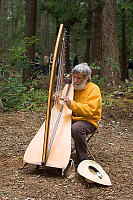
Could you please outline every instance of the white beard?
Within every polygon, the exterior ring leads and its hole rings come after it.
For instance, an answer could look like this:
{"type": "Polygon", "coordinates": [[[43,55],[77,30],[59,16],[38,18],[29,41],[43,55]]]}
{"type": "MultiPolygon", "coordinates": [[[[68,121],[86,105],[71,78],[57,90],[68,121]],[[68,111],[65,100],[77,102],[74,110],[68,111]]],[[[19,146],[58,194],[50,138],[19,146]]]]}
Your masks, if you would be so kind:
{"type": "Polygon", "coordinates": [[[80,84],[81,85],[78,85],[74,84],[73,79],[72,82],[73,85],[75,90],[83,90],[85,88],[88,78],[84,79],[80,84]]]}

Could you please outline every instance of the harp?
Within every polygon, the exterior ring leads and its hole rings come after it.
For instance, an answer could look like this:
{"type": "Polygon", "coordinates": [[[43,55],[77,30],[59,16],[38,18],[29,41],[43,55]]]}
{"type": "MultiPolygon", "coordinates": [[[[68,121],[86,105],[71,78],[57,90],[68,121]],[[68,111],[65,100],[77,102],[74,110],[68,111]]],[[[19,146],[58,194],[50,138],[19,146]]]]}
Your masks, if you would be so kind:
{"type": "Polygon", "coordinates": [[[42,125],[30,143],[25,152],[23,160],[24,165],[28,164],[33,164],[38,166],[43,165],[51,167],[60,168],[65,169],[67,166],[70,158],[71,152],[71,117],[72,113],[67,107],[64,102],[55,97],[55,100],[52,107],[52,98],[54,91],[54,86],[56,85],[55,93],[58,94],[62,90],[63,95],[67,95],[71,99],[73,99],[73,87],[71,83],[66,83],[64,75],[65,71],[65,52],[66,32],[61,23],[60,27],[55,47],[52,66],[50,78],[49,88],[48,103],[47,108],[46,121],[42,125]],[[58,74],[56,77],[57,70],[58,66],[58,74]],[[57,76],[56,81],[54,80],[57,76]]]}

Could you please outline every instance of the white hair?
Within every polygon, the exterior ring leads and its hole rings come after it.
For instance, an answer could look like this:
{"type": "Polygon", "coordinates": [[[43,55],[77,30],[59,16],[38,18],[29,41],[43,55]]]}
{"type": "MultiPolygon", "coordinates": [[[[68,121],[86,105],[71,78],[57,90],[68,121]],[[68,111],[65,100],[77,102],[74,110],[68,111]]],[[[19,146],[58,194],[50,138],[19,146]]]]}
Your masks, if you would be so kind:
{"type": "Polygon", "coordinates": [[[88,65],[87,63],[83,63],[76,65],[72,70],[72,74],[77,73],[82,73],[86,79],[87,76],[89,76],[89,82],[91,79],[91,69],[88,65]]]}

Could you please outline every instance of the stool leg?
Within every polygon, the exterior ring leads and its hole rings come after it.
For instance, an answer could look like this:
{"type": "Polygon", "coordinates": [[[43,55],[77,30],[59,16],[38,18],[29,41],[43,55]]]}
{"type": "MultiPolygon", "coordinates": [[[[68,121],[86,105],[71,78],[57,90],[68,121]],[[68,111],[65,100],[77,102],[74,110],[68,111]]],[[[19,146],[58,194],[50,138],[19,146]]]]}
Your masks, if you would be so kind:
{"type": "Polygon", "coordinates": [[[88,151],[91,156],[93,159],[94,161],[95,159],[95,157],[94,157],[88,147],[88,151]]]}
{"type": "MultiPolygon", "coordinates": [[[[88,137],[87,142],[89,142],[89,141],[93,136],[95,133],[96,132],[93,133],[88,137]]],[[[93,159],[94,161],[95,159],[95,158],[92,154],[89,148],[88,147],[88,151],[91,156],[93,159]]]]}
{"type": "MultiPolygon", "coordinates": [[[[95,133],[96,132],[93,133],[88,137],[87,142],[92,138],[95,133]]],[[[93,159],[94,161],[95,159],[95,157],[94,157],[89,149],[88,147],[88,149],[89,153],[93,159]]],[[[75,149],[75,147],[73,147],[71,151],[72,154],[75,149]]]]}

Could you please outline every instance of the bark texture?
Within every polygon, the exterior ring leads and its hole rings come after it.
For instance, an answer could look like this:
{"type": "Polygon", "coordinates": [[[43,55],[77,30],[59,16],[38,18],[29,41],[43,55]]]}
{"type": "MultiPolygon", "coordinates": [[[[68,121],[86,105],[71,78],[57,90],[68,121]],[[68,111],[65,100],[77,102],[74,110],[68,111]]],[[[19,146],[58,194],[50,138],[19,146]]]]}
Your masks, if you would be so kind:
{"type": "Polygon", "coordinates": [[[127,56],[126,49],[127,51],[126,46],[126,29],[125,25],[127,24],[125,24],[126,16],[125,9],[122,9],[122,67],[121,74],[122,74],[121,77],[123,82],[125,79],[128,79],[128,69],[127,60],[127,56]]]}
{"type": "Polygon", "coordinates": [[[101,64],[101,52],[102,48],[101,50],[102,45],[101,47],[102,41],[102,16],[103,4],[103,0],[95,0],[95,3],[96,11],[93,15],[93,22],[94,20],[93,29],[92,44],[92,62],[95,62],[97,66],[101,64]]]}
{"type": "Polygon", "coordinates": [[[116,15],[116,0],[105,0],[105,4],[103,10],[103,14],[102,33],[102,69],[101,73],[105,78],[105,84],[109,87],[117,85],[117,82],[118,84],[120,78],[119,69],[119,61],[118,42],[117,32],[116,15]],[[106,78],[105,76],[106,74],[106,78]]]}
{"type": "Polygon", "coordinates": [[[4,18],[4,47],[5,51],[4,49],[5,53],[4,60],[8,57],[9,53],[9,51],[8,47],[9,49],[8,44],[8,24],[7,20],[8,14],[8,0],[3,0],[3,4],[4,18]]]}
{"type": "MultiPolygon", "coordinates": [[[[29,40],[33,38],[35,36],[36,32],[36,20],[37,4],[37,0],[31,1],[33,0],[25,0],[25,9],[26,25],[26,36],[29,40]]],[[[35,66],[34,62],[35,56],[35,43],[31,44],[33,45],[28,45],[27,48],[26,56],[27,56],[29,63],[29,67],[25,68],[24,67],[23,76],[23,80],[24,82],[32,78],[35,70],[35,66]]]]}

